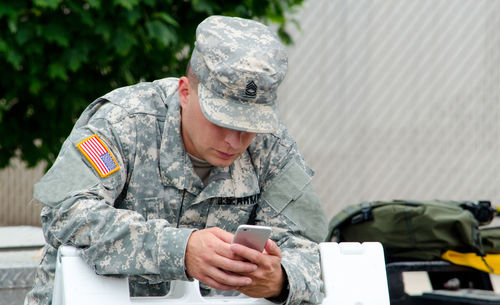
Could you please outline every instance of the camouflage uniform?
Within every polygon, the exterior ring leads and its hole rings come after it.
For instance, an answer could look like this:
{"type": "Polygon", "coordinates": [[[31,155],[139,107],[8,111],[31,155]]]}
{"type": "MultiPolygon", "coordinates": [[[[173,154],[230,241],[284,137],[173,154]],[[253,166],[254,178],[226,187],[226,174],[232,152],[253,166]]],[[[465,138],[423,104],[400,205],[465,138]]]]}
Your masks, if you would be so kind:
{"type": "Polygon", "coordinates": [[[276,132],[257,135],[245,153],[227,168],[213,167],[206,187],[196,174],[184,147],[180,130],[181,121],[177,78],[168,78],[148,83],[143,83],[115,90],[92,103],[82,114],[62,148],[54,165],[35,187],[35,198],[44,204],[41,215],[44,233],[47,243],[33,289],[27,296],[25,304],[50,304],[57,250],[62,243],[78,247],[82,258],[99,274],[130,276],[131,295],[160,295],[165,293],[170,279],[189,280],[184,265],[185,250],[189,236],[196,229],[218,227],[233,233],[238,225],[248,223],[271,226],[274,230],[271,237],[282,250],[282,265],[287,274],[289,286],[288,304],[317,303],[322,299],[318,246],[315,241],[322,241],[326,234],[326,221],[311,183],[312,172],[304,162],[292,138],[281,123],[276,132]],[[115,171],[102,176],[91,160],[77,146],[94,135],[98,136],[116,164],[115,171]]]}

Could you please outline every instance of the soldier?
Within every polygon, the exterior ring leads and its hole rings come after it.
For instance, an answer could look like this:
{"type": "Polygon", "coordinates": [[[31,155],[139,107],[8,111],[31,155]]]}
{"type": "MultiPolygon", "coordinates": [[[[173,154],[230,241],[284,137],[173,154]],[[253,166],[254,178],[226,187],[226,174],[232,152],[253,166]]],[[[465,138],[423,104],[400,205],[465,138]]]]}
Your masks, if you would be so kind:
{"type": "Polygon", "coordinates": [[[63,146],[54,165],[35,187],[34,197],[44,204],[41,215],[46,244],[33,290],[27,295],[25,304],[51,304],[57,248],[64,244],[75,246],[84,260],[99,274],[129,276],[130,295],[165,295],[170,280],[200,280],[203,294],[215,290],[236,290],[249,296],[260,297],[289,304],[318,303],[322,301],[318,244],[326,236],[326,220],[311,182],[312,172],[305,163],[294,141],[278,118],[276,92],[287,71],[286,49],[266,26],[251,20],[218,16],[211,16],[197,27],[195,44],[186,75],[180,79],[168,78],[117,89],[96,100],[83,112],[63,146]],[[233,233],[239,224],[271,225],[272,233],[263,253],[240,245],[231,245],[233,233]]]}

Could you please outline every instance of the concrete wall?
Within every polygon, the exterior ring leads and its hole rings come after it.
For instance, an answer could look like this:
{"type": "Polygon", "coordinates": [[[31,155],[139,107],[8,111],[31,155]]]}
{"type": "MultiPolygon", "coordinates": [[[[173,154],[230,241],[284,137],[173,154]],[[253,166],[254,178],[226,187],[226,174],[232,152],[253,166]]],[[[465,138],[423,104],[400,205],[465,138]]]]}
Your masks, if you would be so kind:
{"type": "Polygon", "coordinates": [[[303,31],[295,33],[296,45],[289,50],[289,73],[280,91],[282,115],[307,160],[316,173],[314,182],[329,217],[347,204],[376,199],[490,199],[497,205],[500,201],[500,1],[488,0],[400,0],[309,0],[298,16],[303,31]]]}

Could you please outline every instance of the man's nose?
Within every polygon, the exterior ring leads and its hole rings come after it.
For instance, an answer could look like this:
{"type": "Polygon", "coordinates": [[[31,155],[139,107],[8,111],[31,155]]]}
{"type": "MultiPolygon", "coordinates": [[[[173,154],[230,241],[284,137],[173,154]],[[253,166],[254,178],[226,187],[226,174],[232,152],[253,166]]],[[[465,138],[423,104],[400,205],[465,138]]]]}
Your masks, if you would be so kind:
{"type": "Polygon", "coordinates": [[[231,148],[235,149],[239,149],[241,147],[242,143],[242,131],[233,130],[229,129],[226,129],[225,141],[229,144],[231,148]]]}

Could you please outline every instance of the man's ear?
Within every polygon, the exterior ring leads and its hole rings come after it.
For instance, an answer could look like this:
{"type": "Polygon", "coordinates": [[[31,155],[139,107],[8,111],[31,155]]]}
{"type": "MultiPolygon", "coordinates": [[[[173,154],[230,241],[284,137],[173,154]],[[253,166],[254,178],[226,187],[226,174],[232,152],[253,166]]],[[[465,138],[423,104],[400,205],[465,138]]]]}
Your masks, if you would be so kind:
{"type": "Polygon", "coordinates": [[[179,90],[178,88],[179,99],[181,107],[183,107],[187,105],[188,103],[188,99],[190,92],[190,88],[189,79],[186,77],[184,76],[179,79],[179,90]]]}

